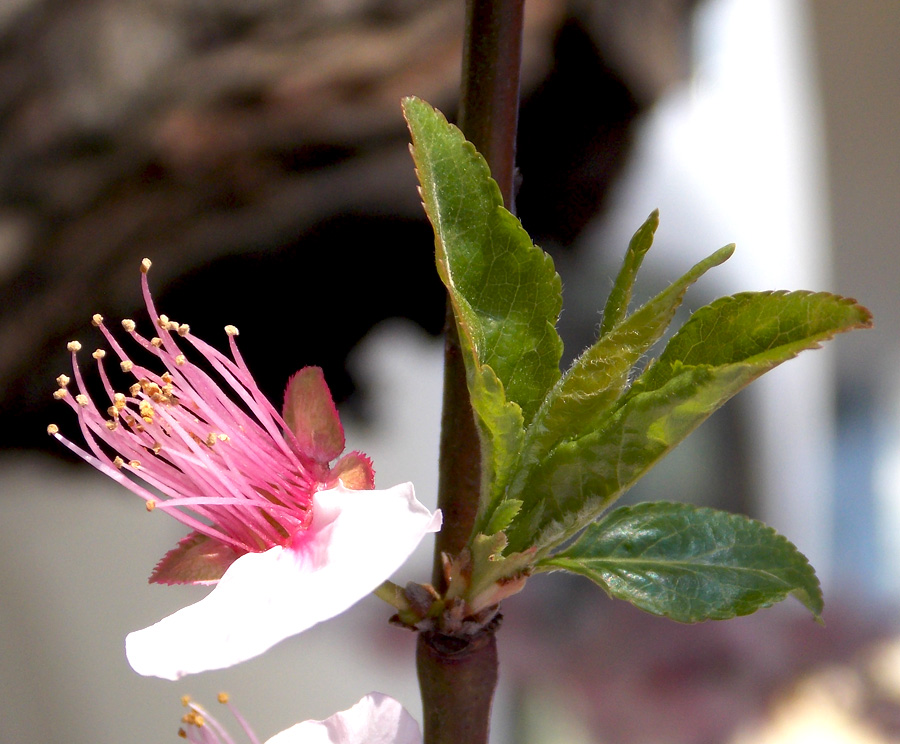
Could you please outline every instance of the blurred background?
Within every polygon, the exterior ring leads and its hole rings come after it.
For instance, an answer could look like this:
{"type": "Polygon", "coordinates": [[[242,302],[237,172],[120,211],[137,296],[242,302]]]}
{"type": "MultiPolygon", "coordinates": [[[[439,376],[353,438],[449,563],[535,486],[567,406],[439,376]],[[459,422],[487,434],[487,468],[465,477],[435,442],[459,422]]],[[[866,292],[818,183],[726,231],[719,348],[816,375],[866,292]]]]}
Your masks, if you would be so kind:
{"type": "MultiPolygon", "coordinates": [[[[71,434],[76,422],[51,396],[56,376],[68,369],[67,340],[97,345],[91,314],[142,321],[138,265],[147,255],[157,306],[206,340],[223,343],[226,322],[241,327],[240,347],[262,387],[278,402],[288,376],[306,363],[321,365],[340,404],[350,446],[373,456],[380,486],[412,479],[423,502],[435,505],[443,303],[399,108],[401,95],[419,94],[453,117],[458,93],[463,0],[4,0],[0,13],[0,741],[157,742],[175,738],[184,692],[210,704],[224,688],[264,738],[301,719],[326,717],[374,689],[396,696],[420,719],[411,634],[387,626],[388,609],[374,599],[240,667],[171,683],[135,676],[123,656],[123,636],[200,597],[202,589],[149,586],[144,577],[184,532],[173,522],[149,517],[139,501],[62,452],[44,433],[51,420],[71,434]]],[[[738,253],[688,294],[688,308],[741,289],[814,288],[856,297],[875,312],[877,330],[850,335],[784,366],[739,395],[637,486],[628,498],[691,501],[749,514],[773,524],[810,557],[826,587],[826,628],[816,627],[795,601],[727,623],[680,626],[609,600],[587,580],[540,576],[504,606],[500,688],[494,714],[495,743],[715,744],[900,741],[900,574],[900,390],[896,372],[900,320],[894,240],[899,191],[900,5],[890,0],[527,0],[517,206],[526,229],[554,257],[565,287],[562,327],[569,359],[589,342],[628,238],[654,207],[661,209],[661,227],[638,284],[649,296],[720,245],[736,241],[738,253]]],[[[396,578],[425,581],[431,561],[427,544],[396,578]]]]}

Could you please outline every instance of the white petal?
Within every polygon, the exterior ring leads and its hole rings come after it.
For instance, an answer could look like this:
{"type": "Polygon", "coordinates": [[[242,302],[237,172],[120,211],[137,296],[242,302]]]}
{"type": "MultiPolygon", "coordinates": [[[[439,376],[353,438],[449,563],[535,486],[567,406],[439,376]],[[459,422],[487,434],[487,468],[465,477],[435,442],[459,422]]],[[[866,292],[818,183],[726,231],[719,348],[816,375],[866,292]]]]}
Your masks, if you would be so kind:
{"type": "Polygon", "coordinates": [[[364,697],[350,709],[337,713],[323,721],[306,721],[295,725],[269,739],[265,744],[422,744],[422,738],[418,725],[409,713],[395,699],[374,691],[364,697]]]}
{"type": "Polygon", "coordinates": [[[346,490],[342,486],[315,494],[313,522],[308,530],[298,534],[289,548],[276,547],[262,553],[249,553],[235,560],[208,596],[147,628],[127,635],[126,654],[133,669],[140,674],[174,680],[187,674],[228,667],[261,654],[280,641],[342,612],[371,592],[398,569],[426,535],[441,528],[440,510],[432,514],[415,498],[413,486],[409,482],[386,490],[346,490]]]}

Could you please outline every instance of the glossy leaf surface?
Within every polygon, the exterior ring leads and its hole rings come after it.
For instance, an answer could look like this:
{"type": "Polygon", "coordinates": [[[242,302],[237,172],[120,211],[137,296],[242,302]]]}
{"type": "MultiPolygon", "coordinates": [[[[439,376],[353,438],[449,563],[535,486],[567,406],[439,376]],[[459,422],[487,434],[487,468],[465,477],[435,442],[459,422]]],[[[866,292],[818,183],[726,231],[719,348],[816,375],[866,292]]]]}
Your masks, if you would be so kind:
{"type": "Polygon", "coordinates": [[[503,207],[500,192],[484,160],[458,130],[426,102],[409,97],[402,103],[413,141],[412,149],[425,210],[434,228],[437,267],[452,304],[466,365],[468,386],[478,426],[482,458],[482,515],[489,503],[501,503],[504,484],[518,456],[525,427],[560,374],[558,366],[563,347],[555,328],[561,305],[561,284],[550,257],[533,243],[516,218],[503,207]]]}
{"type": "Polygon", "coordinates": [[[815,573],[804,556],[789,541],[761,522],[716,510],[669,502],[657,502],[616,509],[598,522],[588,527],[575,543],[539,565],[546,569],[563,569],[586,576],[604,588],[611,596],[628,601],[644,610],[686,623],[745,615],[794,595],[818,618],[823,608],[822,594],[815,573]]]}
{"type": "Polygon", "coordinates": [[[739,390],[764,373],[805,349],[816,348],[833,334],[872,324],[870,312],[850,300],[825,293],[793,292],[746,293],[723,298],[697,311],[670,341],[660,358],[636,381],[603,422],[590,431],[574,432],[531,469],[524,484],[510,496],[521,499],[524,505],[509,531],[510,548],[517,551],[534,544],[542,549],[562,543],[594,519],[645,472],[739,390]]]}

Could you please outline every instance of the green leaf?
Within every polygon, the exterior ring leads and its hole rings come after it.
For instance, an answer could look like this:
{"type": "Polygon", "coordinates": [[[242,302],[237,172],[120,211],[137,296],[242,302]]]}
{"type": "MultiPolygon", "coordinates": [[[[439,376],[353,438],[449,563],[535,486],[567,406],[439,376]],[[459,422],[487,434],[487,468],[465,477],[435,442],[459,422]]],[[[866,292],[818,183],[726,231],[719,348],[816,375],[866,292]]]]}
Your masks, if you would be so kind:
{"type": "Polygon", "coordinates": [[[503,501],[505,484],[520,454],[524,433],[522,413],[518,405],[505,399],[503,387],[491,368],[485,365],[468,375],[470,396],[478,427],[481,447],[481,505],[475,531],[485,531],[479,526],[494,510],[493,506],[503,501]]]}
{"type": "Polygon", "coordinates": [[[871,314],[853,301],[825,293],[793,292],[749,293],[723,298],[697,311],[669,343],[659,360],[648,368],[598,427],[584,435],[562,442],[530,470],[525,484],[508,495],[523,500],[523,508],[508,530],[510,549],[520,550],[533,545],[545,550],[571,537],[603,511],[631,485],[734,394],[768,370],[808,348],[816,348],[833,334],[871,325],[871,314]]]}
{"type": "Polygon", "coordinates": [[[654,236],[659,224],[659,210],[654,210],[640,228],[635,233],[630,242],[621,268],[608,298],[603,314],[600,329],[600,336],[604,335],[625,318],[631,298],[633,285],[638,271],[645,256],[652,244],[654,236]]]}
{"type": "Polygon", "coordinates": [[[513,499],[508,499],[500,502],[492,514],[485,531],[485,535],[495,535],[503,531],[507,528],[521,508],[523,502],[513,499]]]}
{"type": "Polygon", "coordinates": [[[485,608],[499,604],[503,599],[516,593],[522,589],[531,573],[535,562],[534,551],[530,550],[519,553],[504,554],[506,539],[503,532],[491,535],[477,534],[471,544],[471,573],[466,591],[466,597],[471,612],[478,612],[485,608]]]}
{"type": "MultiPolygon", "coordinates": [[[[589,431],[596,429],[625,391],[633,367],[664,334],[678,309],[688,288],[710,269],[721,264],[733,254],[734,246],[730,244],[699,262],[681,277],[635,312],[612,327],[579,357],[549,393],[526,434],[520,475],[527,475],[527,469],[544,458],[549,450],[561,441],[578,437],[589,431]]],[[[518,487],[524,483],[521,477],[511,485],[509,495],[514,498],[519,496],[518,487]]],[[[640,234],[640,230],[632,242],[632,250],[640,234]]],[[[645,251],[650,244],[640,243],[645,251]]]]}
{"type": "Polygon", "coordinates": [[[439,275],[446,286],[456,322],[467,373],[467,383],[479,433],[482,464],[480,530],[495,505],[500,504],[507,479],[520,452],[524,429],[550,388],[558,380],[562,343],[554,327],[561,308],[561,283],[549,256],[533,244],[517,219],[503,207],[500,192],[483,158],[456,128],[426,102],[408,97],[402,103],[413,141],[412,152],[419,178],[424,207],[435,231],[436,261],[439,275]]]}
{"type": "Polygon", "coordinates": [[[614,597],[627,600],[643,610],[687,623],[745,615],[794,595],[819,619],[824,604],[815,571],[792,543],[761,522],[717,510],[667,502],[659,502],[619,508],[591,526],[570,547],[539,563],[539,570],[562,569],[589,577],[614,597]]]}
{"type": "Polygon", "coordinates": [[[853,300],[828,293],[774,291],[770,292],[747,292],[719,299],[696,312],[671,340],[657,362],[648,369],[641,383],[646,387],[660,386],[672,377],[676,366],[691,366],[706,365],[721,367],[746,362],[763,371],[795,356],[802,350],[816,348],[836,334],[858,328],[869,328],[872,324],[872,314],[853,300]]]}
{"type": "Polygon", "coordinates": [[[436,260],[440,276],[448,290],[469,367],[490,366],[503,387],[506,398],[520,406],[526,424],[529,420],[558,376],[562,345],[555,327],[561,307],[561,283],[549,256],[535,246],[517,219],[503,207],[499,189],[491,177],[485,160],[454,126],[426,102],[408,97],[402,103],[413,141],[413,156],[419,177],[424,207],[436,233],[436,260]]]}

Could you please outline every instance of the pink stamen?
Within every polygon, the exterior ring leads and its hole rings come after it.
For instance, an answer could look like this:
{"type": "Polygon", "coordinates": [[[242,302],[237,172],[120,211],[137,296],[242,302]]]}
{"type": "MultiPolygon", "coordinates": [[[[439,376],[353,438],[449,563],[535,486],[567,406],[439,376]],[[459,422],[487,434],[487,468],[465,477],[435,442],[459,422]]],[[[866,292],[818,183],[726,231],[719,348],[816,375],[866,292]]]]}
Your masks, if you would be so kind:
{"type": "Polygon", "coordinates": [[[80,344],[70,344],[76,396],[59,394],[76,413],[88,452],[54,431],[54,436],[65,446],[148,502],[148,508],[160,508],[197,532],[232,546],[239,554],[288,543],[296,533],[310,525],[313,493],[325,486],[320,466],[303,451],[281,415],[259,390],[234,342],[234,329],[227,329],[232,359],[156,312],[146,275],[147,263],[142,270],[142,293],[150,316],[157,324],[158,336],[152,341],[137,332],[132,321],[123,321],[124,330],[143,349],[158,359],[165,369],[157,373],[133,361],[99,315],[93,321],[119,360],[121,368],[137,381],[125,395],[117,393],[103,361],[104,352],[95,352],[101,383],[109,402],[109,415],[90,398],[76,354],[80,344]],[[218,381],[184,356],[175,336],[184,337],[218,377],[218,381]]]}

